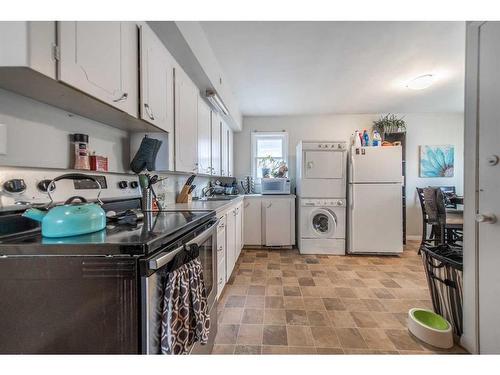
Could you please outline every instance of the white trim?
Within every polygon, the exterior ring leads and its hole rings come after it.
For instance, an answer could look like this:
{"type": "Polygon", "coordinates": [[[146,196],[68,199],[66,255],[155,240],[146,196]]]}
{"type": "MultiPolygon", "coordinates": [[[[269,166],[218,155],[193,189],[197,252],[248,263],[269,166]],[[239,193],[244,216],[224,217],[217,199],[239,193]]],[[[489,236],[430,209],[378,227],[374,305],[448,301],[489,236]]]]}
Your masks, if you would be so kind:
{"type": "Polygon", "coordinates": [[[255,131],[251,133],[251,165],[252,175],[258,184],[260,183],[260,179],[257,179],[257,167],[256,163],[257,145],[257,139],[260,138],[266,138],[264,137],[274,138],[278,137],[283,139],[282,150],[282,157],[286,164],[289,165],[288,160],[288,133],[283,131],[277,132],[265,132],[255,131]]]}

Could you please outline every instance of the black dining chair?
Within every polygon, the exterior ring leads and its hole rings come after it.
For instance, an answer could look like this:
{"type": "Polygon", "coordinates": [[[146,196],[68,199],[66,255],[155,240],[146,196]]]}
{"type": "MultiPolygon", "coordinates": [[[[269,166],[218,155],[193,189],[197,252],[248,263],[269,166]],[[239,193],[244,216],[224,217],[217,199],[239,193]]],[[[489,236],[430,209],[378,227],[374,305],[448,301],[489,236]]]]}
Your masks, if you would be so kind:
{"type": "Polygon", "coordinates": [[[444,194],[440,188],[430,187],[422,189],[423,195],[423,200],[425,212],[427,216],[427,223],[433,226],[434,238],[429,239],[437,245],[459,242],[463,240],[463,214],[451,212],[446,210],[446,206],[444,194]]]}
{"type": "Polygon", "coordinates": [[[431,230],[429,238],[427,237],[428,225],[430,224],[428,216],[426,212],[424,201],[424,189],[422,188],[417,187],[416,189],[420,204],[422,213],[422,232],[421,245],[423,245],[429,241],[433,241],[433,240],[435,236],[433,227],[431,227],[431,230]]]}

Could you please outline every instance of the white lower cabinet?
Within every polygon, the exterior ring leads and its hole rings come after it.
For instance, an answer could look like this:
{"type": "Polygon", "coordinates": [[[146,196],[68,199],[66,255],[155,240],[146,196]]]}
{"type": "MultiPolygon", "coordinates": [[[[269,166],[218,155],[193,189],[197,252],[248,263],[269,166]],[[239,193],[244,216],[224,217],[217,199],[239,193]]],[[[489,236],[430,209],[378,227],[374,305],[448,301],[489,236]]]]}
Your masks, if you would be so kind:
{"type": "Polygon", "coordinates": [[[235,237],[236,255],[236,259],[238,258],[241,253],[241,251],[243,247],[243,212],[244,208],[243,206],[243,202],[240,202],[237,206],[235,210],[235,219],[236,223],[235,230],[235,237]]]}
{"type": "Polygon", "coordinates": [[[262,216],[263,244],[266,246],[292,246],[295,242],[295,199],[291,197],[275,197],[271,198],[266,198],[262,199],[262,216]]]}
{"type": "Polygon", "coordinates": [[[219,217],[219,223],[217,229],[217,266],[217,297],[219,297],[225,285],[226,281],[226,244],[226,218],[224,214],[219,217]]]}
{"type": "Polygon", "coordinates": [[[229,280],[233,271],[238,255],[236,243],[236,226],[237,228],[236,219],[236,206],[226,213],[226,280],[229,280]]]}
{"type": "Polygon", "coordinates": [[[255,198],[246,198],[244,201],[243,237],[244,245],[257,246],[262,245],[262,220],[261,199],[255,198]]]}

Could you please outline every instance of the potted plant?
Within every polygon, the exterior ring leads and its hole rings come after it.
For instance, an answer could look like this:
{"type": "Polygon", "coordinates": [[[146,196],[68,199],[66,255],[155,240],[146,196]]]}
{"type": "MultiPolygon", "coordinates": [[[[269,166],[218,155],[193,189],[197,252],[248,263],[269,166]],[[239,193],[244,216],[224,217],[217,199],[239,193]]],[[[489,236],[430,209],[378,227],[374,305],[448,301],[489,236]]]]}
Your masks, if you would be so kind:
{"type": "Polygon", "coordinates": [[[390,113],[380,118],[380,119],[373,122],[373,128],[378,131],[381,136],[385,134],[406,132],[406,123],[403,117],[399,118],[395,115],[390,113]]]}
{"type": "Polygon", "coordinates": [[[260,160],[259,165],[261,167],[262,177],[265,178],[269,178],[271,174],[271,170],[274,165],[275,161],[269,154],[268,156],[260,160]]]}
{"type": "Polygon", "coordinates": [[[281,160],[277,160],[270,156],[268,156],[260,160],[259,165],[261,167],[262,177],[265,178],[273,177],[274,178],[285,177],[288,170],[288,168],[285,162],[281,160]]]}

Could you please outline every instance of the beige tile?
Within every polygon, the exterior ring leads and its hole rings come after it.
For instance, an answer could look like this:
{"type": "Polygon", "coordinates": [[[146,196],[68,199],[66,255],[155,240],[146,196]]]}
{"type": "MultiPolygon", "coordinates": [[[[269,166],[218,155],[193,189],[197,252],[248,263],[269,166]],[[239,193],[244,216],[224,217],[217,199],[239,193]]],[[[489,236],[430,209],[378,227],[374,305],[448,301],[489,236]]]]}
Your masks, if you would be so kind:
{"type": "Polygon", "coordinates": [[[283,294],[283,287],[279,285],[269,285],[267,286],[266,287],[266,296],[282,296],[283,294]]]}
{"type": "Polygon", "coordinates": [[[350,312],[346,311],[339,311],[331,310],[333,311],[328,311],[329,318],[332,325],[337,328],[352,328],[356,327],[356,324],[350,312]]]}
{"type": "Polygon", "coordinates": [[[261,346],[257,345],[236,345],[235,347],[234,354],[241,355],[256,355],[261,354],[261,346]]]}
{"type": "Polygon", "coordinates": [[[316,350],[317,354],[330,355],[332,355],[345,354],[344,350],[340,348],[323,348],[318,347],[316,350]]]}
{"type": "Polygon", "coordinates": [[[265,299],[265,308],[269,309],[270,308],[283,309],[284,307],[284,302],[283,297],[279,296],[266,296],[265,299]]]}
{"type": "Polygon", "coordinates": [[[305,309],[305,305],[304,301],[302,297],[289,297],[285,296],[283,299],[284,303],[284,307],[287,309],[305,309]]]}
{"type": "Polygon", "coordinates": [[[318,311],[311,310],[307,311],[307,316],[309,323],[310,326],[327,326],[331,325],[328,315],[325,311],[318,311]]]}
{"type": "Polygon", "coordinates": [[[342,301],[345,306],[347,311],[359,311],[361,312],[366,311],[364,312],[369,311],[369,309],[366,305],[361,299],[353,298],[342,298],[342,301]]]}
{"type": "Polygon", "coordinates": [[[216,344],[235,344],[238,335],[239,325],[229,324],[231,325],[220,324],[218,328],[216,339],[216,344]]]}
{"type": "Polygon", "coordinates": [[[215,344],[214,346],[211,354],[232,354],[234,353],[235,345],[223,345],[215,344]]]}
{"type": "Polygon", "coordinates": [[[223,311],[222,316],[221,323],[226,324],[240,324],[241,322],[242,317],[243,313],[243,308],[225,308],[223,311]]]}
{"type": "Polygon", "coordinates": [[[288,325],[287,328],[288,346],[314,346],[314,341],[312,336],[311,329],[307,326],[296,326],[288,325]]]}
{"type": "Polygon", "coordinates": [[[297,286],[283,286],[283,295],[286,296],[301,296],[301,291],[299,287],[297,286]]]}
{"type": "Polygon", "coordinates": [[[245,308],[243,314],[243,316],[241,322],[244,324],[262,324],[263,322],[264,315],[264,311],[262,308],[258,309],[250,308],[245,308]]]}
{"type": "Polygon", "coordinates": [[[246,302],[245,307],[250,308],[264,308],[265,304],[265,298],[264,296],[260,296],[248,295],[246,299],[246,302]]]}
{"type": "Polygon", "coordinates": [[[370,312],[356,312],[352,311],[351,314],[358,328],[376,328],[378,327],[377,323],[373,317],[372,316],[370,312]]]}
{"type": "Polygon", "coordinates": [[[227,299],[225,305],[226,308],[231,307],[244,307],[245,305],[246,300],[246,296],[231,295],[227,297],[227,299]]]}
{"type": "Polygon", "coordinates": [[[264,325],[263,334],[263,345],[288,345],[286,326],[282,325],[264,325]]]}
{"type": "Polygon", "coordinates": [[[373,318],[377,323],[378,327],[383,328],[405,329],[406,328],[395,315],[391,313],[379,312],[371,312],[371,314],[373,318]]]}
{"type": "Polygon", "coordinates": [[[388,337],[383,329],[373,328],[360,328],[359,330],[369,348],[371,349],[390,350],[397,350],[392,342],[388,337]]]}
{"type": "Polygon", "coordinates": [[[347,288],[337,287],[335,289],[336,295],[342,298],[356,298],[357,296],[355,289],[351,288],[347,288]]]}
{"type": "Polygon", "coordinates": [[[407,330],[401,330],[389,329],[384,331],[392,343],[393,343],[397,350],[423,350],[423,347],[419,344],[415,338],[411,337],[407,330]]]}
{"type": "Polygon", "coordinates": [[[345,305],[342,300],[343,299],[337,298],[322,298],[325,308],[330,311],[331,310],[342,311],[347,310],[345,305]]]}
{"type": "Polygon", "coordinates": [[[265,309],[264,312],[264,324],[277,325],[286,324],[286,317],[285,310],[281,309],[265,309]]]}
{"type": "Polygon", "coordinates": [[[263,325],[255,325],[241,324],[239,330],[236,343],[238,344],[255,345],[262,345],[263,325]]]}
{"type": "Polygon", "coordinates": [[[309,347],[301,346],[299,347],[295,346],[289,346],[288,348],[289,354],[294,355],[308,355],[317,354],[316,350],[317,349],[313,347],[309,347]]]}
{"type": "Polygon", "coordinates": [[[304,309],[309,310],[325,310],[325,306],[323,302],[323,299],[319,297],[303,297],[304,309]]]}
{"type": "Polygon", "coordinates": [[[276,355],[285,354],[289,354],[289,350],[288,346],[271,346],[266,345],[262,346],[262,354],[269,354],[276,355]]]}
{"type": "Polygon", "coordinates": [[[380,300],[376,299],[362,299],[362,302],[365,304],[369,311],[383,312],[386,311],[386,310],[383,303],[380,300]]]}
{"type": "Polygon", "coordinates": [[[340,343],[338,338],[333,328],[329,327],[311,327],[311,331],[316,347],[325,348],[336,348],[340,347],[340,343]]]}
{"type": "Polygon", "coordinates": [[[264,296],[266,292],[266,287],[262,285],[250,285],[248,289],[248,295],[257,295],[264,296]]]}
{"type": "Polygon", "coordinates": [[[354,328],[336,328],[335,331],[339,339],[341,345],[343,349],[349,348],[350,349],[359,349],[368,348],[368,347],[361,334],[358,329],[354,328]]]}
{"type": "Polygon", "coordinates": [[[314,286],[316,285],[312,277],[299,277],[298,280],[300,286],[314,286]]]}
{"type": "Polygon", "coordinates": [[[288,325],[308,325],[307,311],[303,310],[287,310],[289,309],[285,310],[286,317],[286,321],[288,325]]]}

